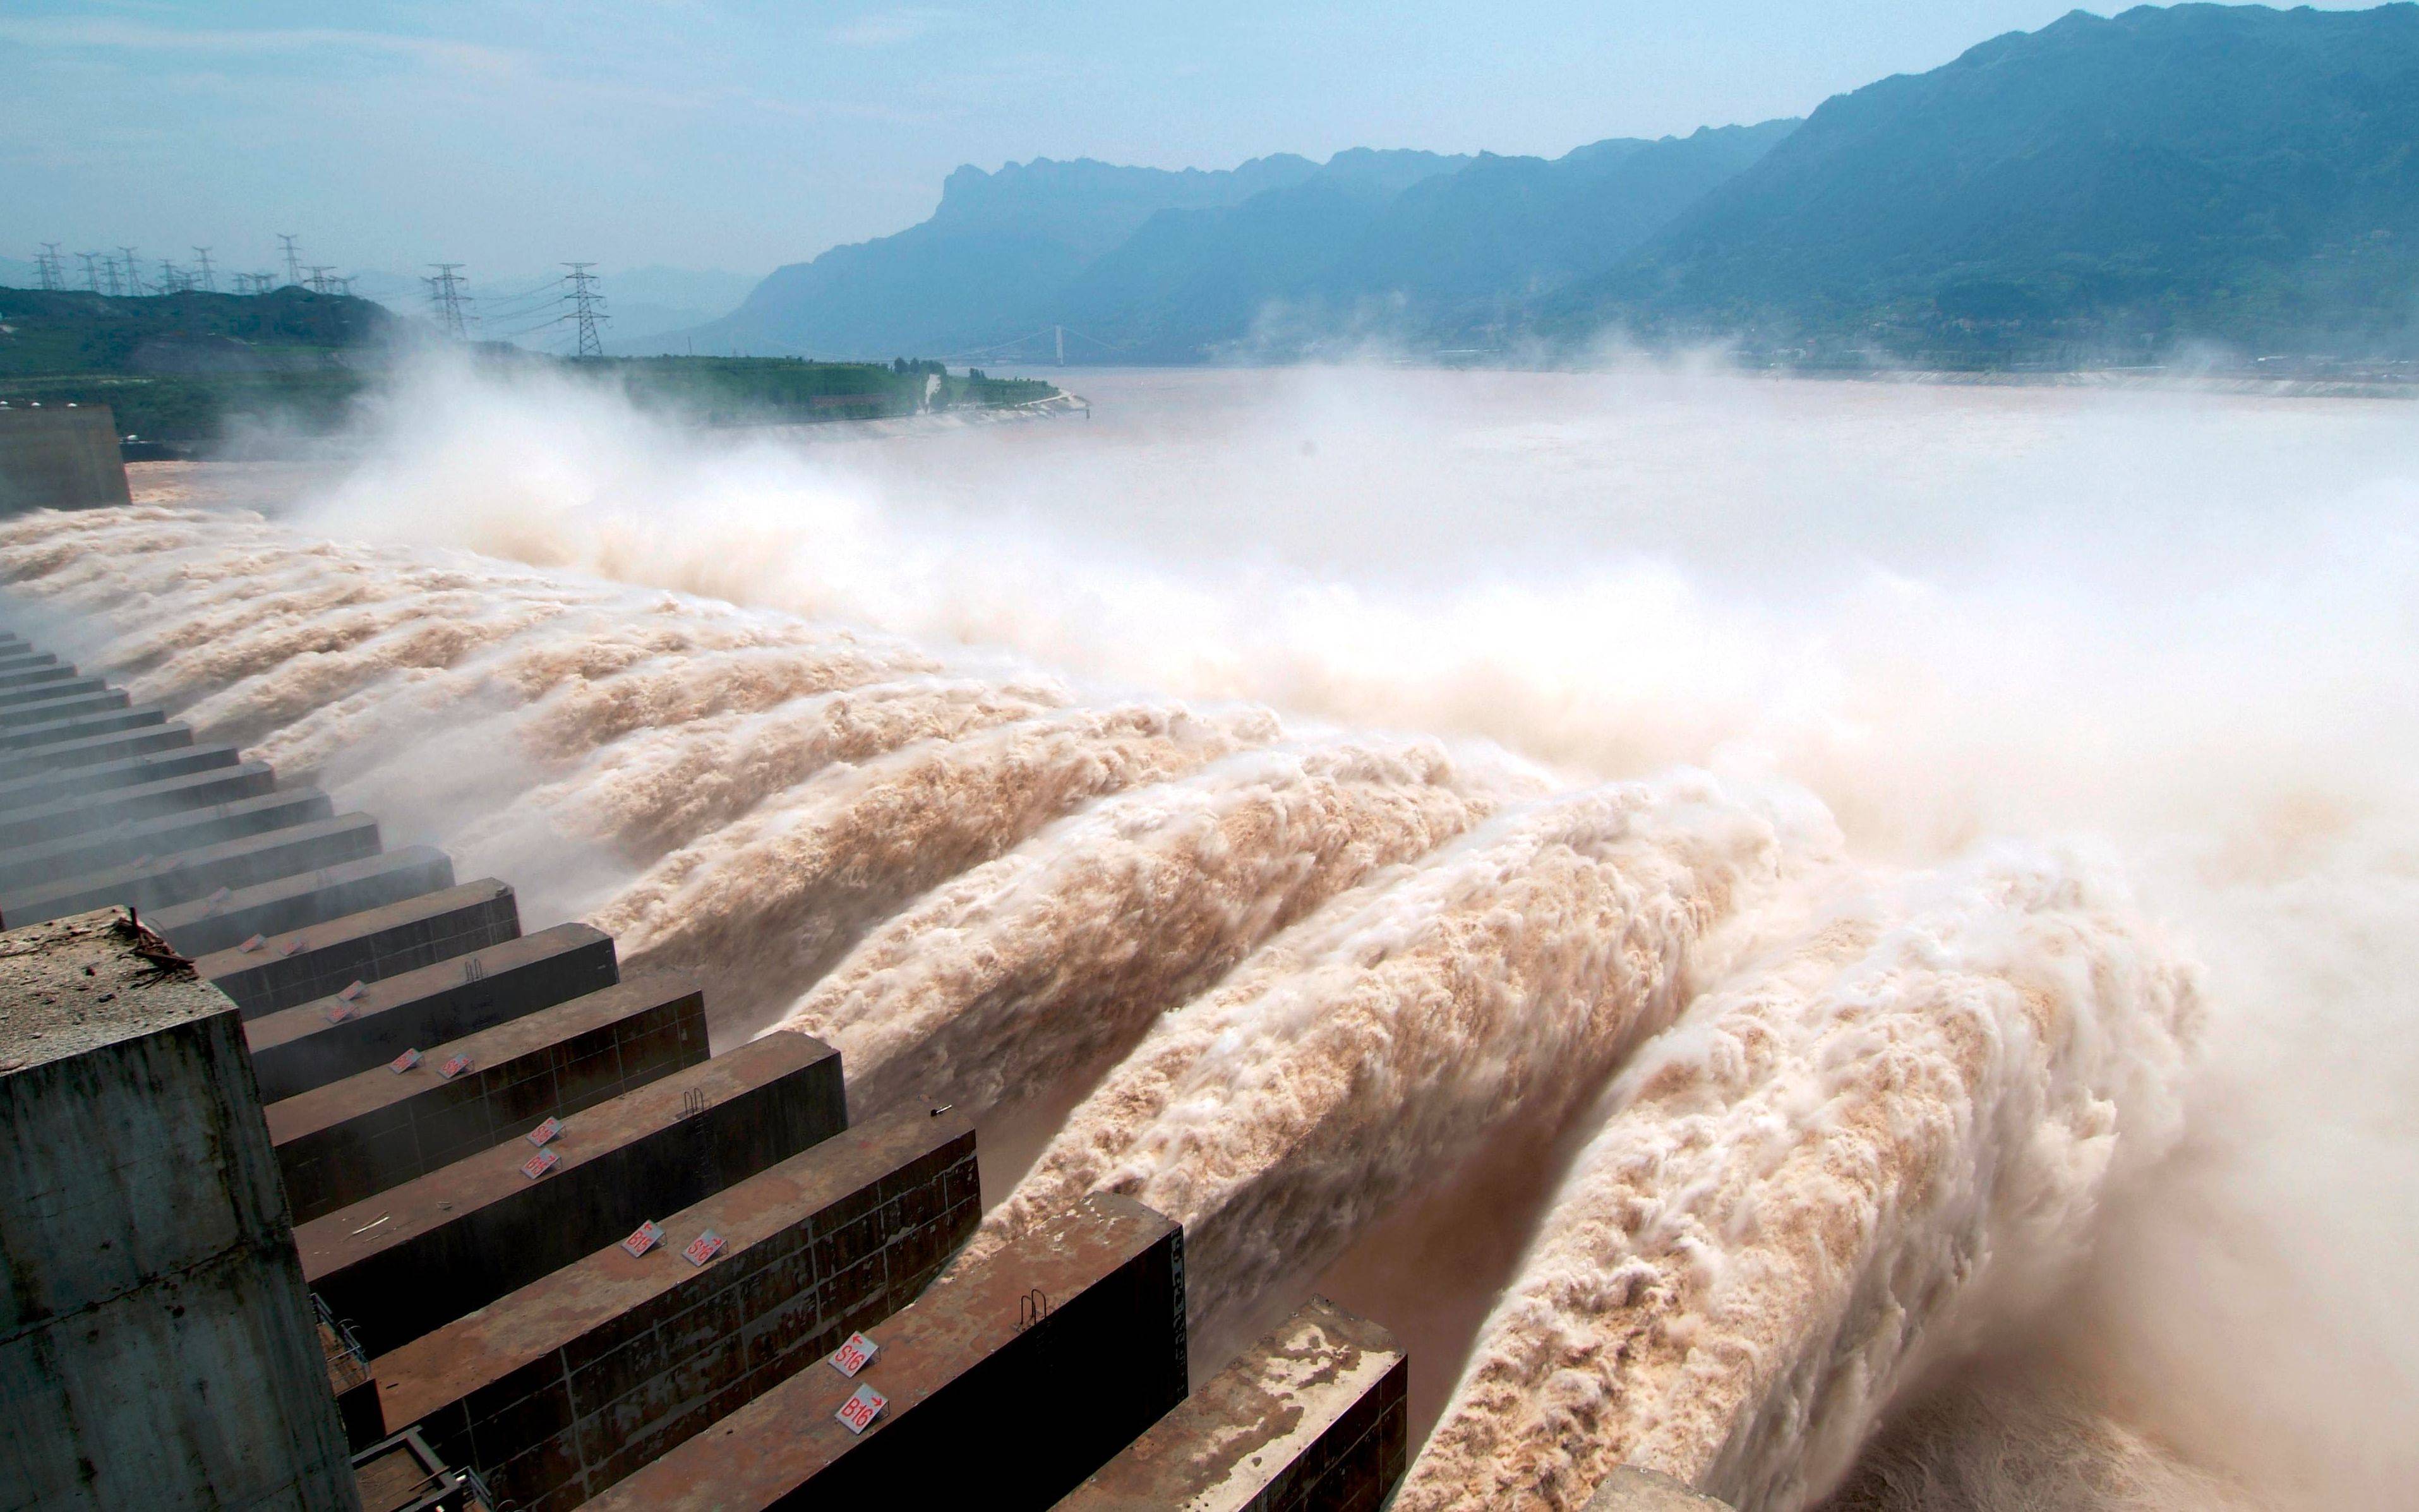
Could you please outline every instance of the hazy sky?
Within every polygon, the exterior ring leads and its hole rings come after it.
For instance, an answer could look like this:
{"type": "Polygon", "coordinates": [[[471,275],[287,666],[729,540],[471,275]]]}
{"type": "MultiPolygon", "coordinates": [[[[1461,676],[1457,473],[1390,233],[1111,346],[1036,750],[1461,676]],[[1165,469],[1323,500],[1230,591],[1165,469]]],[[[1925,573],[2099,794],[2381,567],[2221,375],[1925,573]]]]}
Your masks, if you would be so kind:
{"type": "Polygon", "coordinates": [[[153,256],[209,243],[223,266],[268,268],[279,230],[299,233],[312,262],[408,270],[437,258],[517,270],[568,258],[760,271],[922,219],[953,165],[1077,155],[1162,166],[1219,166],[1285,149],[1319,157],[1353,145],[1555,155],[1583,142],[1805,113],[1828,95],[1894,71],[1925,70],[1987,37],[2054,21],[2061,0],[1548,0],[1074,4],[1055,0],[951,7],[622,0],[577,7],[521,0],[223,5],[7,0],[0,29],[0,255],[23,258],[43,239],[78,251],[128,243],[153,256]]]}

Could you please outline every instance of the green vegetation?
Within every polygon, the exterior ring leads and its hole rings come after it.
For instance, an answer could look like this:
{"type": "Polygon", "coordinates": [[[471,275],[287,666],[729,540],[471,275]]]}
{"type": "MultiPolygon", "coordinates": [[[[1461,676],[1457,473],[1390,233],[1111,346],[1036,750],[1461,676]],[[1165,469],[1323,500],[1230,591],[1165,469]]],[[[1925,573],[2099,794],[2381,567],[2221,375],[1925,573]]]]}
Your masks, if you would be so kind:
{"type": "MultiPolygon", "coordinates": [[[[314,434],[333,431],[408,342],[429,339],[371,301],[288,287],[260,297],[193,293],[127,298],[0,288],[0,402],[112,406],[120,433],[173,446],[205,446],[223,440],[247,421],[314,434]]],[[[679,357],[568,361],[491,344],[475,348],[475,361],[501,372],[551,370],[618,386],[639,405],[699,425],[759,424],[886,418],[932,409],[1012,406],[1048,398],[1056,391],[1046,382],[948,375],[938,363],[833,363],[799,360],[679,357]]]]}
{"type": "Polygon", "coordinates": [[[708,424],[779,424],[826,420],[888,418],[915,413],[924,409],[993,408],[1045,400],[1057,391],[1040,380],[989,378],[975,371],[964,377],[949,376],[939,363],[899,360],[890,365],[826,363],[799,359],[659,357],[590,361],[578,366],[617,379],[641,407],[666,409],[708,424]]]}

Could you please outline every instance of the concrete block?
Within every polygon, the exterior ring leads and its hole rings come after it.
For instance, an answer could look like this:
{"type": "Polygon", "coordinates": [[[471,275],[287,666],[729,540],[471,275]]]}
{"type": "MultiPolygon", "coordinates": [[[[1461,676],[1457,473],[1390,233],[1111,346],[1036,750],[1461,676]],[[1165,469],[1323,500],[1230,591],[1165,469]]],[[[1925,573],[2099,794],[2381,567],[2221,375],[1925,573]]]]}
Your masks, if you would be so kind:
{"type": "Polygon", "coordinates": [[[74,685],[51,685],[62,689],[53,696],[12,702],[0,701],[0,730],[9,730],[88,714],[129,708],[131,700],[124,690],[100,686],[75,688],[74,685]]]}
{"type": "Polygon", "coordinates": [[[516,897],[508,885],[488,877],[262,939],[247,950],[242,943],[195,959],[198,974],[235,1000],[244,1017],[252,1018],[338,992],[356,980],[371,982],[464,955],[519,936],[516,897]]]}
{"type": "Polygon", "coordinates": [[[139,861],[144,857],[178,855],[220,842],[330,818],[333,807],[324,793],[297,788],[121,823],[106,830],[0,850],[0,891],[34,887],[50,879],[77,876],[139,861]]]}
{"type": "Polygon", "coordinates": [[[213,766],[123,787],[70,794],[50,802],[0,811],[0,847],[33,845],[109,829],[159,816],[261,795],[275,790],[275,774],[267,764],[253,762],[213,766]]]}
{"type": "Polygon", "coordinates": [[[131,496],[113,414],[106,405],[51,406],[37,409],[13,406],[0,411],[0,515],[43,508],[80,509],[129,504],[131,496]]]}
{"type": "Polygon", "coordinates": [[[23,689],[46,687],[61,681],[76,678],[76,669],[70,664],[59,664],[54,657],[44,656],[29,666],[22,665],[13,668],[0,667],[0,689],[14,691],[23,689]]]}
{"type": "Polygon", "coordinates": [[[0,753],[0,781],[59,769],[93,765],[153,752],[178,748],[193,744],[191,729],[180,723],[150,725],[111,732],[0,753]]]}
{"type": "Polygon", "coordinates": [[[800,1373],[629,1476],[589,1504],[596,1512],[731,1512],[895,1504],[1025,1509],[1049,1507],[1185,1396],[1182,1235],[1179,1227],[1127,1197],[1095,1194],[1029,1238],[950,1273],[875,1332],[881,1353],[854,1381],[820,1367],[800,1373]],[[888,1397],[888,1406],[861,1434],[851,1435],[834,1414],[861,1383],[888,1397]]]}
{"type": "Polygon", "coordinates": [[[0,652],[0,673],[4,673],[57,665],[57,658],[52,654],[37,652],[33,647],[22,645],[0,652]]]}
{"type": "Polygon", "coordinates": [[[28,704],[47,702],[85,693],[108,690],[108,685],[100,678],[76,678],[72,667],[54,667],[38,668],[30,672],[0,674],[0,712],[11,711],[28,704]]]}
{"type": "Polygon", "coordinates": [[[973,1232],[980,1211],[973,1127],[961,1116],[907,1107],[857,1127],[677,1213],[635,1214],[658,1220],[665,1239],[641,1257],[612,1244],[372,1363],[386,1420],[395,1428],[412,1425],[452,1462],[470,1465],[501,1501],[528,1512],[570,1509],[801,1369],[816,1369],[853,1331],[871,1330],[913,1301],[973,1232]],[[694,1236],[711,1229],[726,1245],[702,1268],[679,1254],[694,1236]]]}
{"type": "Polygon", "coordinates": [[[1682,1483],[1660,1473],[1626,1466],[1616,1468],[1587,1503],[1584,1512],[1732,1512],[1729,1504],[1697,1493],[1682,1483]]]}
{"type": "Polygon", "coordinates": [[[1058,1504],[1058,1512],[1155,1512],[1171,1507],[1215,1508],[1227,1512],[1379,1512],[1408,1467],[1408,1358],[1387,1331],[1315,1297],[1160,1420],[1058,1504]]]}
{"type": "Polygon", "coordinates": [[[0,751],[18,752],[37,751],[45,747],[84,740],[89,737],[166,723],[166,711],[157,704],[60,715],[36,722],[0,726],[0,751]]]}
{"type": "Polygon", "coordinates": [[[352,1508],[355,1504],[343,1440],[233,1005],[117,915],[95,913],[8,933],[0,947],[0,1227],[8,1286],[0,1288],[0,1487],[9,1506],[52,1509],[352,1508]]]}
{"type": "Polygon", "coordinates": [[[182,775],[237,764],[241,757],[232,745],[191,746],[189,731],[185,741],[171,747],[77,766],[0,776],[0,814],[56,803],[69,798],[144,785],[182,775]]]}
{"type": "Polygon", "coordinates": [[[10,927],[99,907],[130,905],[150,911],[205,898],[223,887],[229,891],[377,854],[379,848],[377,822],[363,814],[339,816],[210,844],[0,895],[0,921],[10,927]]]}
{"type": "Polygon", "coordinates": [[[316,1217],[525,1134],[549,1117],[565,1117],[709,1057],[702,994],[682,978],[657,974],[591,993],[469,1036],[424,1048],[419,1064],[399,1072],[383,1064],[268,1105],[267,1116],[288,1201],[299,1222],[316,1217]],[[470,1068],[448,1078],[441,1068],[455,1056],[467,1057],[470,1068]]]}
{"type": "Polygon", "coordinates": [[[263,1098],[271,1103],[382,1065],[409,1049],[435,1047],[615,983],[618,973],[612,939],[589,926],[573,922],[499,944],[467,955],[365,984],[353,996],[329,995],[251,1020],[245,1026],[263,1098]]]}
{"type": "Polygon", "coordinates": [[[297,1228],[305,1279],[355,1330],[374,1359],[628,1235],[639,1214],[674,1212],[840,1133],[847,1125],[838,1051],[803,1036],[778,1032],[573,1116],[543,1151],[517,1141],[479,1153],[297,1228]],[[523,1174],[524,1162],[549,1150],[556,1161],[534,1178],[523,1174]]]}
{"type": "Polygon", "coordinates": [[[433,847],[414,846],[235,890],[225,898],[208,897],[146,915],[145,922],[166,936],[180,953],[196,957],[232,947],[257,933],[268,936],[303,929],[404,899],[453,887],[455,880],[451,858],[433,847]]]}

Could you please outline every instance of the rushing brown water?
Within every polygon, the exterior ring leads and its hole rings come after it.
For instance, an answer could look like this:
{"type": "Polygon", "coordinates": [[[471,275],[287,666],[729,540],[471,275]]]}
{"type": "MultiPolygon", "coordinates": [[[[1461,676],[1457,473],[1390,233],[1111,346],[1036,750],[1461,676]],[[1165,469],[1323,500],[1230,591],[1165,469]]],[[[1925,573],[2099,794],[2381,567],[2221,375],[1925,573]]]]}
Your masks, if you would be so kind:
{"type": "Polygon", "coordinates": [[[799,1028],[840,1046],[860,1110],[929,1097],[977,1115],[991,1203],[979,1248],[1085,1190],[1125,1190],[1187,1223],[1193,1320],[1203,1364],[1323,1278],[1419,1342],[1421,1451],[1400,1505],[1579,1504],[1612,1464],[1657,1467],[1755,1510],[1844,1507],[2388,1505],[2405,1470],[2419,1326],[2388,1261],[2419,1201],[2410,1132],[2388,1090],[2419,1067],[2407,983],[2419,975],[2419,799],[2407,770],[2419,684],[2406,594],[2414,449],[2375,407],[2240,411],[2215,401],[1360,374],[1249,379],[1131,380],[1143,419],[789,456],[686,448],[593,395],[424,393],[284,519],[162,506],[0,522],[12,617],[221,737],[520,885],[530,906],[613,929],[625,959],[702,977],[719,1040],[799,1028]],[[2211,521],[2178,515],[2165,482],[2112,514],[2108,459],[2146,455],[2196,486],[2211,521]],[[2298,517],[2253,507],[2285,487],[2313,501],[2298,517]]]}

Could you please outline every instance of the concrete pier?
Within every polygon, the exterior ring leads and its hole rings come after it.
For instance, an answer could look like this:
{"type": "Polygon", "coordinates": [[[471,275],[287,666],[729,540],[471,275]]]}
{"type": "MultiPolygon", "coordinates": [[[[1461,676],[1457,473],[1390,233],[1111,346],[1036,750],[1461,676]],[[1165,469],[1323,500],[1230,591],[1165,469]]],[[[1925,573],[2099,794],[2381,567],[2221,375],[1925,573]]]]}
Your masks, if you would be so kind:
{"type": "Polygon", "coordinates": [[[417,1064],[399,1072],[383,1065],[270,1104],[266,1114],[290,1205],[298,1221],[307,1221],[525,1134],[549,1117],[564,1117],[709,1058],[702,994],[682,978],[650,974],[424,1051],[417,1064]],[[443,1068],[458,1056],[467,1068],[448,1077],[443,1068]]]}
{"type": "Polygon", "coordinates": [[[11,709],[26,703],[49,700],[84,692],[102,690],[108,686],[98,678],[76,678],[73,667],[49,666],[0,676],[0,710],[11,709]]]}
{"type": "Polygon", "coordinates": [[[233,947],[257,933],[266,936],[297,931],[406,899],[452,887],[455,881],[450,857],[433,847],[414,846],[232,891],[224,898],[208,897],[146,916],[146,922],[168,937],[181,953],[195,957],[233,947]]]}
{"type": "Polygon", "coordinates": [[[354,981],[373,982],[516,938],[520,933],[516,895],[508,885],[487,877],[270,937],[247,949],[240,945],[202,956],[194,962],[199,975],[234,999],[247,1019],[341,991],[354,981]]]}
{"type": "Polygon", "coordinates": [[[612,939],[585,924],[565,924],[380,980],[251,1020],[245,1026],[263,1098],[272,1103],[384,1064],[408,1050],[436,1047],[608,986],[619,980],[612,939]]]}
{"type": "Polygon", "coordinates": [[[129,730],[165,724],[167,712],[156,704],[60,715],[36,722],[0,726],[0,751],[24,752],[129,730]]]}
{"type": "Polygon", "coordinates": [[[136,862],[143,857],[177,855],[212,844],[330,818],[333,811],[330,798],[315,790],[297,788],[122,823],[106,830],[22,845],[0,852],[0,892],[37,887],[48,878],[71,877],[136,862]]]}
{"type": "Polygon", "coordinates": [[[58,665],[54,655],[36,651],[23,645],[0,652],[0,674],[58,665]]]}
{"type": "Polygon", "coordinates": [[[0,895],[0,921],[10,927],[102,906],[131,905],[146,912],[206,897],[221,888],[234,890],[375,855],[380,850],[377,825],[366,815],[343,815],[195,848],[0,895]]]}
{"type": "Polygon", "coordinates": [[[961,1116],[907,1107],[847,1132],[677,1213],[654,1215],[665,1237],[641,1257],[613,1244],[372,1363],[389,1428],[415,1426],[451,1461],[472,1465],[499,1499],[527,1512],[559,1512],[576,1506],[801,1369],[815,1369],[852,1332],[871,1329],[915,1299],[974,1230],[979,1211],[973,1127],[961,1116]],[[694,1236],[710,1230],[726,1242],[704,1267],[690,1264],[679,1252],[694,1236]]]}
{"type": "Polygon", "coordinates": [[[339,1315],[355,1320],[360,1339],[374,1356],[387,1352],[625,1236],[648,1217],[680,1210],[828,1138],[847,1125],[838,1052],[805,1036],[774,1034],[562,1120],[561,1132],[541,1150],[522,1141],[490,1149],[300,1227],[296,1232],[306,1280],[339,1315]],[[525,1176],[524,1164],[550,1152],[555,1161],[525,1176]]]}
{"type": "Polygon", "coordinates": [[[1178,1506],[1203,1512],[1379,1512],[1408,1468],[1408,1358],[1387,1331],[1316,1297],[1198,1389],[1059,1504],[1057,1512],[1155,1512],[1178,1506]]]}
{"type": "Polygon", "coordinates": [[[193,744],[192,731],[180,722],[117,730],[0,753],[0,780],[59,769],[93,765],[153,752],[177,748],[193,744]]]}
{"type": "Polygon", "coordinates": [[[240,756],[235,746],[194,746],[180,744],[174,748],[69,768],[60,768],[0,778],[0,813],[13,813],[31,807],[51,805],[77,797],[149,784],[174,777],[238,764],[240,756]]]}
{"type": "Polygon", "coordinates": [[[11,702],[0,699],[0,730],[15,729],[90,714],[130,708],[130,697],[125,691],[100,686],[76,687],[70,685],[44,697],[11,702]]]}
{"type": "Polygon", "coordinates": [[[1094,1195],[1032,1236],[940,1279],[919,1300],[873,1331],[881,1352],[854,1381],[829,1368],[807,1369],[657,1459],[589,1504],[597,1512],[735,1512],[888,1504],[908,1497],[921,1506],[977,1506],[1009,1512],[1049,1507],[1185,1396],[1182,1230],[1163,1217],[1123,1196],[1094,1195]],[[854,1435],[835,1415],[860,1384],[888,1398],[872,1424],[854,1435]]]}
{"type": "Polygon", "coordinates": [[[358,1503],[234,1009],[150,939],[104,911],[0,935],[0,1108],[9,1137],[0,1143],[0,1242],[10,1284],[0,1291],[0,1485],[10,1507],[182,1512],[226,1507],[350,1511],[358,1503]]]}
{"type": "Polygon", "coordinates": [[[109,790],[73,794],[52,801],[0,812],[0,847],[29,845],[87,834],[190,810],[262,795],[275,790],[274,773],[265,763],[240,763],[109,790]]]}

